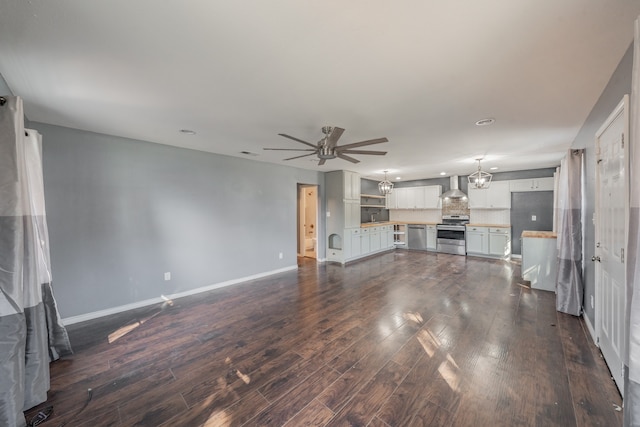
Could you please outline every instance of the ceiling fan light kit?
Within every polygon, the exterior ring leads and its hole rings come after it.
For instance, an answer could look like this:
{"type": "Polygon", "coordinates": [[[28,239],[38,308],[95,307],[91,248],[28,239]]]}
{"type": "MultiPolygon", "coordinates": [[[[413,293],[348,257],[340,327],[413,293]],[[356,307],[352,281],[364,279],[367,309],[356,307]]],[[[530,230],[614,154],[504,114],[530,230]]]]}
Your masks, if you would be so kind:
{"type": "Polygon", "coordinates": [[[481,170],[481,164],[480,166],[481,159],[475,159],[478,163],[478,168],[476,172],[474,172],[468,176],[468,182],[470,188],[479,189],[485,189],[489,188],[493,176],[489,173],[481,170]]]}
{"type": "Polygon", "coordinates": [[[359,163],[359,160],[347,155],[350,154],[375,155],[384,155],[387,153],[382,151],[360,150],[354,148],[381,143],[388,142],[388,138],[380,138],[357,142],[339,146],[336,144],[344,131],[344,129],[337,127],[323,126],[322,131],[325,135],[317,144],[313,144],[295,137],[281,133],[279,135],[313,148],[298,149],[264,148],[264,150],[303,151],[309,153],[284,159],[289,160],[315,155],[320,159],[317,165],[323,165],[326,161],[337,157],[352,163],[359,163]]]}

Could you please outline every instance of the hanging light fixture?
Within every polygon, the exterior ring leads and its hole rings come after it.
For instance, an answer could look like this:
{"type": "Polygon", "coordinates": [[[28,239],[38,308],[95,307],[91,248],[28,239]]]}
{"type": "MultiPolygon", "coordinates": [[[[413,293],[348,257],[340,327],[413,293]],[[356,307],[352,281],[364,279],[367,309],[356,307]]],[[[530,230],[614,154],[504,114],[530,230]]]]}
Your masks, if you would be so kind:
{"type": "Polygon", "coordinates": [[[382,195],[386,195],[391,193],[393,189],[394,185],[394,184],[387,179],[387,172],[389,172],[385,170],[384,173],[384,180],[378,183],[379,190],[382,195]]]}
{"type": "Polygon", "coordinates": [[[489,188],[491,182],[492,176],[490,173],[481,170],[481,166],[480,163],[482,159],[480,158],[475,160],[478,162],[478,167],[477,171],[469,175],[468,178],[469,188],[481,189],[485,189],[489,188]]]}

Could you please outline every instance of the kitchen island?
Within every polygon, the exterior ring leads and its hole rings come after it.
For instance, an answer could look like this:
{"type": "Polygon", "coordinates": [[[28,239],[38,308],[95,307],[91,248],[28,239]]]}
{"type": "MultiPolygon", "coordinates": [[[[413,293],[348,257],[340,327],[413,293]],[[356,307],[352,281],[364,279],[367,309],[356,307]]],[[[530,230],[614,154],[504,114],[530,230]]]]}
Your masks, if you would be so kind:
{"type": "Polygon", "coordinates": [[[522,279],[530,281],[532,289],[537,289],[555,292],[557,265],[557,236],[555,232],[549,231],[530,231],[524,230],[521,235],[522,239],[522,279]]]}

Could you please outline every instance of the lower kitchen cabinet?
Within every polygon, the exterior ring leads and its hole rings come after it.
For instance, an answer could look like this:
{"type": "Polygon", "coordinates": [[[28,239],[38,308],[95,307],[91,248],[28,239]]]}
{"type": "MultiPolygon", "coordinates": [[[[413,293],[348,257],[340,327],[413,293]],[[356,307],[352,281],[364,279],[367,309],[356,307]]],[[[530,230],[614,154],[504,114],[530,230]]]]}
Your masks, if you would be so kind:
{"type": "Polygon", "coordinates": [[[385,225],[378,226],[344,229],[344,240],[340,239],[334,239],[337,241],[344,241],[343,247],[329,247],[327,250],[327,260],[342,263],[342,264],[364,257],[395,248],[394,239],[394,225],[385,225]]]}
{"type": "Polygon", "coordinates": [[[511,253],[511,240],[510,227],[494,227],[472,226],[467,226],[466,233],[466,251],[468,255],[496,258],[509,258],[511,253]]]}
{"type": "Polygon", "coordinates": [[[483,227],[467,226],[466,231],[466,250],[467,254],[472,255],[478,255],[485,256],[489,254],[488,231],[488,227],[483,227]]]}
{"type": "Polygon", "coordinates": [[[436,251],[437,249],[437,233],[436,226],[434,225],[427,225],[426,228],[426,236],[427,234],[426,246],[427,250],[432,251],[436,251]]]}
{"type": "Polygon", "coordinates": [[[489,227],[489,255],[493,257],[500,258],[509,258],[511,253],[511,243],[510,228],[502,227],[497,227],[493,228],[489,227]]]}

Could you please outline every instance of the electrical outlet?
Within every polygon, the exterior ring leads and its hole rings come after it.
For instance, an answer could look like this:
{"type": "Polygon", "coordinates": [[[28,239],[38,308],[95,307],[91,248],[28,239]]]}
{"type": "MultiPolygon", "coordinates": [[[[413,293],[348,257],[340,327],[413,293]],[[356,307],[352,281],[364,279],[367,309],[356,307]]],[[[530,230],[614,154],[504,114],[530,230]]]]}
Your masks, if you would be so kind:
{"type": "Polygon", "coordinates": [[[281,251],[279,254],[279,259],[283,259],[283,254],[281,251]]]}
{"type": "Polygon", "coordinates": [[[532,215],[531,218],[532,221],[537,221],[537,217],[536,215],[532,215]]]}
{"type": "Polygon", "coordinates": [[[171,273],[169,272],[165,272],[164,275],[164,280],[167,281],[171,280],[171,273]]]}
{"type": "Polygon", "coordinates": [[[331,215],[330,211],[327,211],[326,213],[326,217],[330,217],[331,215]]]}

